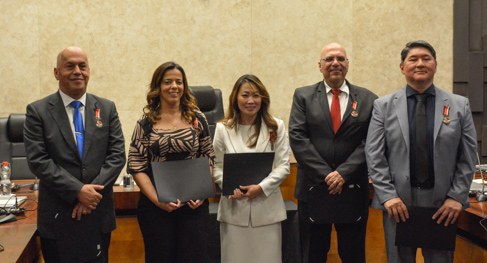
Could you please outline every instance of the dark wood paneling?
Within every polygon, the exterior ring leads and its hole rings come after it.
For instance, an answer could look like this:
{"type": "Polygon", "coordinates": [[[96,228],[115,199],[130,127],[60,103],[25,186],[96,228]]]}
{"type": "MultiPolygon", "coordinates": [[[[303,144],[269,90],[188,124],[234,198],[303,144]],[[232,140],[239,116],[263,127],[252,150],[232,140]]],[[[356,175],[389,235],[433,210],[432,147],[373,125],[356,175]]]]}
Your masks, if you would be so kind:
{"type": "Polygon", "coordinates": [[[468,97],[467,94],[467,85],[468,83],[455,82],[454,81],[453,86],[454,93],[463,96],[468,97]]]}
{"type": "Polygon", "coordinates": [[[472,112],[484,112],[483,97],[484,92],[483,90],[484,74],[483,76],[484,70],[483,62],[484,58],[484,54],[481,52],[470,52],[469,57],[469,66],[468,64],[469,72],[469,79],[468,84],[467,95],[470,100],[471,108],[472,112]]]}
{"type": "Polygon", "coordinates": [[[470,51],[482,51],[482,22],[483,24],[482,15],[482,10],[483,12],[482,4],[485,0],[470,0],[468,22],[469,20],[469,36],[468,40],[469,40],[468,46],[470,51]]]}
{"type": "Polygon", "coordinates": [[[481,158],[481,163],[487,163],[487,95],[485,91],[487,88],[487,0],[454,0],[454,53],[453,92],[465,96],[469,98],[478,138],[478,148],[481,158]]]}
{"type": "MultiPolygon", "coordinates": [[[[481,150],[480,154],[482,155],[480,156],[487,156],[487,140],[485,140],[483,144],[482,141],[479,146],[479,147],[481,150]]],[[[484,125],[483,124],[481,133],[480,133],[482,138],[487,138],[487,125],[484,125]]]]}
{"type": "Polygon", "coordinates": [[[454,31],[453,33],[454,37],[453,41],[454,45],[453,49],[454,53],[454,69],[453,76],[454,82],[468,82],[468,67],[465,65],[468,65],[468,41],[464,41],[468,38],[468,21],[469,7],[468,1],[460,1],[456,0],[458,1],[454,1],[454,31]]]}

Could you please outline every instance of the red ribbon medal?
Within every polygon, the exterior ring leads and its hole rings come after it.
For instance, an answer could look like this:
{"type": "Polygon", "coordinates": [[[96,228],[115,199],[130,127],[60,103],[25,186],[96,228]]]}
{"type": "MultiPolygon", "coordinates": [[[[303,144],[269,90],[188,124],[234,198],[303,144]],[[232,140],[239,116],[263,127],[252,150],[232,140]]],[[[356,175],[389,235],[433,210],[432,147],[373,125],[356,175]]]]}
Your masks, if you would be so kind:
{"type": "Polygon", "coordinates": [[[445,125],[449,125],[451,121],[449,118],[449,106],[447,105],[445,105],[443,109],[443,121],[442,121],[445,125]]]}
{"type": "Polygon", "coordinates": [[[103,127],[103,124],[101,120],[100,113],[100,108],[96,108],[95,110],[96,126],[96,127],[100,128],[103,127]]]}

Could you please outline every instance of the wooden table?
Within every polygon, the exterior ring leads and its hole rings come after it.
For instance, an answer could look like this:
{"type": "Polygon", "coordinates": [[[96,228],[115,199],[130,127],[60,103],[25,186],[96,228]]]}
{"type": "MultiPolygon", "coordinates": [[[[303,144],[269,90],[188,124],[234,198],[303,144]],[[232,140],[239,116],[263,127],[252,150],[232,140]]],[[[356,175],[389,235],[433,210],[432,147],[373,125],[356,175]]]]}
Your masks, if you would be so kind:
{"type": "Polygon", "coordinates": [[[470,200],[471,207],[462,212],[459,217],[458,222],[458,228],[467,234],[466,238],[473,238],[472,242],[473,241],[479,245],[487,249],[487,230],[481,226],[480,221],[483,220],[483,224],[487,229],[487,219],[482,220],[487,217],[487,202],[479,202],[473,197],[471,197],[470,200]]]}
{"type": "MultiPolygon", "coordinates": [[[[17,216],[17,221],[0,224],[0,244],[4,247],[4,251],[0,253],[0,262],[36,262],[40,255],[40,244],[36,234],[37,228],[37,191],[33,191],[27,188],[24,188],[14,193],[20,196],[28,196],[27,200],[20,206],[26,209],[25,216],[17,216]]],[[[20,185],[26,183],[33,182],[29,181],[20,180],[14,182],[20,185]]]]}

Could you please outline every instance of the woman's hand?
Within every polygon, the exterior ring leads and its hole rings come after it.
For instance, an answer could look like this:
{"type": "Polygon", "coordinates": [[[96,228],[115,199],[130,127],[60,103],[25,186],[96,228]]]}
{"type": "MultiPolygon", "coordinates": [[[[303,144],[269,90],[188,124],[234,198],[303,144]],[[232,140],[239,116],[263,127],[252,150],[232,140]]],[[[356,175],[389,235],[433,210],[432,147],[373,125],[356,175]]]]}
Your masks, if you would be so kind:
{"type": "Polygon", "coordinates": [[[246,197],[250,199],[251,200],[253,199],[262,193],[264,192],[260,186],[261,185],[249,185],[247,186],[240,186],[240,190],[241,189],[247,192],[244,195],[244,197],[246,197]]]}
{"type": "Polygon", "coordinates": [[[195,209],[202,205],[205,202],[202,200],[194,200],[196,201],[191,200],[187,202],[188,206],[193,209],[195,209]]]}
{"type": "Polygon", "coordinates": [[[156,204],[157,206],[165,211],[170,213],[181,207],[181,202],[178,198],[177,200],[177,203],[171,202],[167,203],[159,202],[156,204]]]}
{"type": "Polygon", "coordinates": [[[228,199],[231,200],[239,200],[243,198],[244,196],[244,195],[240,189],[238,188],[237,187],[234,191],[234,194],[229,196],[228,199]]]}

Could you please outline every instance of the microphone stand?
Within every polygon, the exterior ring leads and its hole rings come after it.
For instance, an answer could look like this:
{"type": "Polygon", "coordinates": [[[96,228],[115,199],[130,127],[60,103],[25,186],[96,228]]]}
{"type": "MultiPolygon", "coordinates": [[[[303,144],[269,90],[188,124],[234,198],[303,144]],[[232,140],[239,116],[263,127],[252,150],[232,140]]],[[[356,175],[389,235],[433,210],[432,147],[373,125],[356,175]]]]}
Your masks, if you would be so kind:
{"type": "Polygon", "coordinates": [[[476,197],[476,198],[478,202],[482,202],[487,201],[487,196],[485,192],[485,183],[483,175],[483,167],[481,166],[479,156],[477,152],[478,164],[480,165],[478,165],[480,173],[482,185],[482,189],[481,192],[477,192],[476,197]]]}

